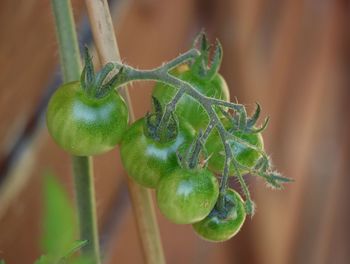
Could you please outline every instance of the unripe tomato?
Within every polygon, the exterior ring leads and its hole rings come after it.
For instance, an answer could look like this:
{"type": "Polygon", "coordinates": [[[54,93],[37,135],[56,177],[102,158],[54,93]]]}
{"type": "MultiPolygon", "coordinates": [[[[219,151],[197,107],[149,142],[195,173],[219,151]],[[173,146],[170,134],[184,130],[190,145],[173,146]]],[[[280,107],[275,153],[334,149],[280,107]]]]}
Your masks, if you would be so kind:
{"type": "Polygon", "coordinates": [[[216,208],[204,219],[201,221],[193,224],[193,228],[198,235],[206,240],[210,241],[215,242],[225,241],[231,238],[238,233],[242,226],[245,220],[246,216],[245,208],[244,203],[240,195],[235,191],[231,189],[227,189],[225,196],[225,208],[223,212],[221,212],[216,208]]]}
{"type": "Polygon", "coordinates": [[[170,173],[179,167],[176,152],[180,145],[190,143],[194,135],[193,129],[185,123],[181,122],[177,136],[175,139],[165,143],[160,143],[145,135],[144,130],[144,119],[139,119],[127,130],[123,138],[120,149],[121,157],[124,167],[130,177],[142,186],[152,188],[156,187],[161,177],[170,173]]]}
{"type": "Polygon", "coordinates": [[[214,207],[219,193],[219,189],[217,181],[214,175],[209,171],[205,169],[188,169],[180,168],[163,177],[160,181],[157,188],[157,202],[161,212],[171,221],[178,224],[188,224],[200,221],[206,217],[214,207]]]}
{"type": "Polygon", "coordinates": [[[62,85],[54,94],[49,101],[46,118],[48,130],[55,141],[58,145],[71,154],[79,156],[86,156],[100,154],[112,149],[120,142],[121,138],[127,127],[128,121],[128,109],[123,99],[117,92],[113,91],[101,98],[96,98],[88,97],[82,88],[80,82],[76,81],[62,85]]]}

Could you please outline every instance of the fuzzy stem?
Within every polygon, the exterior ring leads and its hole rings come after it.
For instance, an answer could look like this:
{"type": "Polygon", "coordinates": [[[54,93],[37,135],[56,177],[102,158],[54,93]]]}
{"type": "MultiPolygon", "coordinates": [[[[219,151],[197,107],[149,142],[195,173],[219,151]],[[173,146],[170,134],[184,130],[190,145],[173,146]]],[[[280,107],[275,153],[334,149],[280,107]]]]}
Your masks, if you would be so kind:
{"type": "MultiPolygon", "coordinates": [[[[135,183],[128,178],[128,185],[140,238],[146,263],[155,263],[160,264],[165,263],[165,260],[153,204],[151,194],[149,190],[135,183]]],[[[108,5],[106,0],[99,1],[93,0],[85,0],[92,29],[94,38],[101,62],[105,64],[109,61],[120,61],[120,57],[116,38],[115,37],[112,21],[109,10],[108,5]]],[[[128,104],[130,120],[132,123],[135,119],[130,98],[127,90],[123,88],[120,91],[128,104]]]]}
{"type": "MultiPolygon", "coordinates": [[[[92,161],[90,157],[82,157],[72,156],[73,170],[75,185],[75,190],[80,232],[80,239],[88,242],[81,250],[83,254],[88,256],[92,259],[93,263],[100,263],[100,258],[98,240],[97,224],[95,208],[95,194],[93,180],[93,176],[92,161]]],[[[71,3],[67,0],[52,0],[52,6],[54,15],[60,53],[60,58],[64,82],[79,80],[80,76],[81,66],[80,56],[72,11],[71,3]]]]}
{"type": "Polygon", "coordinates": [[[189,164],[189,168],[195,168],[198,163],[199,155],[202,148],[209,136],[211,132],[215,126],[215,121],[211,120],[208,125],[203,134],[201,132],[200,134],[195,145],[192,155],[190,158],[189,164]]]}
{"type": "MultiPolygon", "coordinates": [[[[209,116],[211,125],[217,128],[222,142],[224,146],[225,154],[225,161],[223,175],[220,185],[220,191],[217,208],[223,210],[225,206],[225,195],[228,187],[229,169],[232,160],[238,174],[237,176],[247,200],[247,205],[253,205],[248,188],[238,170],[239,164],[234,158],[230,144],[228,139],[230,138],[245,146],[253,149],[263,154],[262,150],[244,141],[226,130],[213,108],[213,105],[227,107],[237,112],[240,116],[240,122],[244,126],[247,121],[246,117],[247,115],[244,106],[239,104],[228,102],[214,98],[208,97],[202,94],[189,83],[175,77],[169,74],[168,70],[177,65],[183,64],[185,60],[193,59],[199,54],[191,50],[158,68],[151,70],[138,70],[126,65],[115,63],[116,69],[124,68],[124,76],[119,83],[116,84],[117,87],[132,81],[147,80],[157,81],[174,87],[178,89],[178,94],[182,95],[184,93],[192,97],[201,104],[209,116]]],[[[165,113],[162,119],[166,121],[166,117],[173,108],[172,101],[167,106],[165,113]]],[[[205,134],[204,140],[208,136],[212,128],[205,134]]],[[[180,96],[175,96],[174,99],[180,99],[180,96]]],[[[194,162],[196,157],[192,157],[191,161],[194,162]]]]}

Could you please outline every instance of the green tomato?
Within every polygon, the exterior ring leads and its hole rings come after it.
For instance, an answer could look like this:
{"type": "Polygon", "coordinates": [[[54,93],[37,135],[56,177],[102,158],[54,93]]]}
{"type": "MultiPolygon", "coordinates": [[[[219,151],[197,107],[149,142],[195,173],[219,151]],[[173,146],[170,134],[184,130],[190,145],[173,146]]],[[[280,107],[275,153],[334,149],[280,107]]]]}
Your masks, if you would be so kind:
{"type": "Polygon", "coordinates": [[[159,181],[162,176],[168,174],[178,167],[178,162],[176,152],[180,145],[190,143],[194,135],[193,129],[185,123],[181,122],[178,132],[177,137],[173,140],[166,143],[160,143],[145,135],[144,130],[144,119],[139,119],[127,130],[123,138],[120,149],[121,157],[124,167],[130,177],[142,186],[152,188],[156,188],[159,181]]]}
{"type": "MultiPolygon", "coordinates": [[[[215,173],[222,173],[224,168],[225,156],[224,148],[221,139],[217,130],[215,128],[212,132],[207,141],[205,145],[206,149],[208,155],[211,156],[208,162],[208,168],[215,173]]],[[[230,138],[229,143],[233,152],[233,155],[240,164],[245,166],[249,168],[253,167],[261,156],[261,154],[256,150],[246,146],[241,143],[236,142],[230,138]]],[[[241,132],[234,132],[233,135],[239,138],[245,142],[256,147],[258,149],[263,150],[264,147],[263,140],[261,133],[249,134],[245,134],[241,132]]],[[[230,164],[229,175],[233,175],[237,174],[234,168],[233,164],[230,164]]],[[[242,175],[247,173],[250,171],[241,169],[239,171],[242,175]]]]}
{"type": "Polygon", "coordinates": [[[94,98],[88,97],[82,88],[80,82],[76,81],[62,85],[54,94],[49,101],[46,118],[48,130],[55,141],[61,148],[74,155],[81,156],[86,156],[100,154],[108,151],[114,148],[120,141],[128,123],[128,110],[124,101],[118,93],[113,91],[104,97],[100,98],[94,98]]]}
{"type": "Polygon", "coordinates": [[[214,242],[218,242],[225,241],[231,238],[238,233],[242,226],[245,220],[246,216],[245,208],[244,203],[240,195],[235,191],[231,189],[227,189],[225,196],[225,207],[223,212],[221,212],[215,207],[212,211],[206,218],[199,222],[193,224],[193,227],[196,233],[202,238],[206,240],[214,242]]]}
{"type": "Polygon", "coordinates": [[[209,171],[205,169],[188,169],[178,168],[178,169],[169,174],[164,176],[160,181],[158,185],[156,194],[158,206],[163,215],[176,224],[188,224],[197,222],[205,218],[213,208],[218,197],[219,191],[219,187],[215,176],[209,171]]]}
{"type": "MultiPolygon", "coordinates": [[[[192,85],[200,92],[204,95],[222,100],[229,101],[230,99],[229,91],[226,83],[223,77],[219,74],[215,74],[211,80],[197,75],[190,70],[185,66],[181,66],[179,71],[179,69],[173,72],[174,76],[192,85]]],[[[176,114],[190,124],[196,129],[205,128],[209,121],[209,117],[203,107],[197,101],[187,94],[184,94],[176,106],[176,114]]],[[[152,95],[158,99],[164,107],[175,96],[177,89],[159,82],[155,86],[152,95]]],[[[220,114],[222,112],[216,111],[220,114]]]]}

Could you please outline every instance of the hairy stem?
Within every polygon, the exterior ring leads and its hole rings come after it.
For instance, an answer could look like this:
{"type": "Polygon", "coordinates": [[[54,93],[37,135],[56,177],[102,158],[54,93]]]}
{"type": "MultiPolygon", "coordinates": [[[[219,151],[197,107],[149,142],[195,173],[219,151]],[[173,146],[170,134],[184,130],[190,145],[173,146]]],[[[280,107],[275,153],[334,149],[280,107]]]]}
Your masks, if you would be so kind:
{"type": "MultiPolygon", "coordinates": [[[[220,186],[219,207],[224,208],[224,196],[226,192],[229,170],[229,166],[232,159],[233,155],[228,139],[228,133],[221,122],[213,108],[214,105],[224,106],[232,109],[238,112],[242,116],[247,116],[243,105],[227,102],[217,99],[205,96],[195,89],[192,85],[173,76],[166,71],[164,71],[164,67],[167,68],[167,65],[175,66],[184,63],[184,62],[178,59],[175,59],[162,67],[151,70],[146,70],[144,71],[135,69],[129,66],[122,65],[117,63],[114,65],[118,69],[124,67],[124,73],[125,75],[121,82],[117,84],[117,87],[129,82],[140,80],[152,80],[164,83],[178,89],[178,93],[181,95],[185,93],[192,97],[203,106],[210,118],[210,124],[213,128],[215,125],[219,132],[220,137],[224,146],[225,154],[225,163],[223,175],[220,186]]],[[[183,55],[178,56],[181,58],[187,60],[194,56],[199,56],[195,52],[191,53],[188,52],[183,55]]],[[[167,106],[168,110],[164,113],[167,114],[173,108],[167,106]]],[[[205,133],[207,137],[212,129],[210,126],[210,130],[205,133]]],[[[174,104],[170,103],[166,106],[173,105],[174,104]]]]}
{"type": "Polygon", "coordinates": [[[212,120],[211,119],[204,133],[199,135],[199,137],[196,143],[191,157],[190,158],[189,166],[190,168],[194,168],[197,165],[200,152],[202,148],[205,143],[211,132],[215,126],[214,123],[216,123],[212,120]]]}

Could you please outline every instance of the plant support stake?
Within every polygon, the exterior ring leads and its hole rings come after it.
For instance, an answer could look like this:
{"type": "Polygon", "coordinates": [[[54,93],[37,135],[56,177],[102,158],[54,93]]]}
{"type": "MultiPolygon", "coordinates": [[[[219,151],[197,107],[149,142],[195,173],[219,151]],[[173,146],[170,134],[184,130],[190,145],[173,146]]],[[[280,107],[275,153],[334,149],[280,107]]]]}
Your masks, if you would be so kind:
{"type": "MultiPolygon", "coordinates": [[[[128,186],[131,197],[135,215],[146,263],[153,264],[160,264],[165,263],[164,255],[160,238],[159,231],[153,205],[151,194],[149,190],[138,185],[128,178],[128,186]]],[[[120,61],[120,57],[117,43],[114,32],[113,25],[107,1],[105,0],[98,1],[94,0],[85,0],[96,46],[102,64],[106,64],[110,61],[120,61]]],[[[127,102],[129,108],[131,123],[135,120],[130,99],[126,89],[121,89],[121,93],[127,102]]]]}

